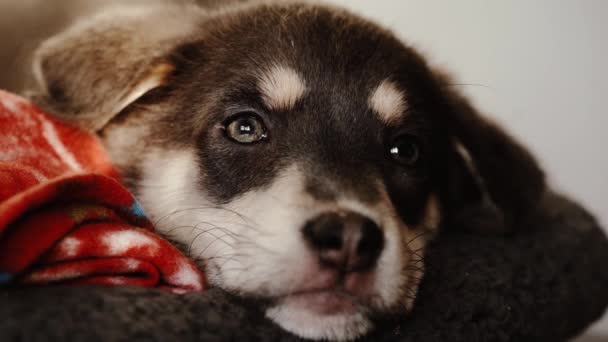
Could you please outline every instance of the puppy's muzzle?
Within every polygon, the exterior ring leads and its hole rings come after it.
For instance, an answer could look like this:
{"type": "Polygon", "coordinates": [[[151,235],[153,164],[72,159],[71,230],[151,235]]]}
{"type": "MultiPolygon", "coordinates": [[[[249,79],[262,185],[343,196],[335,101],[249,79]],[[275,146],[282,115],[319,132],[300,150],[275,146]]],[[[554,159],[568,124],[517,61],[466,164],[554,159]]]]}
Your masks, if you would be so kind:
{"type": "Polygon", "coordinates": [[[384,247],[384,235],[379,226],[372,220],[359,214],[351,212],[332,212],[322,214],[307,222],[302,230],[305,239],[310,247],[318,257],[319,263],[321,267],[332,270],[344,275],[369,271],[374,268],[384,247]]]}

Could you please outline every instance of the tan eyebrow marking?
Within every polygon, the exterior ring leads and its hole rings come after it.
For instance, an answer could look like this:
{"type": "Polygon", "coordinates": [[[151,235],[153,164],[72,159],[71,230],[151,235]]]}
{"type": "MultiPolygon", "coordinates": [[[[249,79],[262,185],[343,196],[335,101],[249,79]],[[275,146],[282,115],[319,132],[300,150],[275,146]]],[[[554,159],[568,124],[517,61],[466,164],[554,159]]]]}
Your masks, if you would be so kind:
{"type": "Polygon", "coordinates": [[[380,119],[386,123],[391,123],[397,121],[404,115],[407,108],[407,105],[405,93],[399,90],[393,82],[387,79],[382,82],[373,92],[368,101],[370,106],[380,118],[380,119]]]}
{"type": "Polygon", "coordinates": [[[258,87],[262,94],[262,98],[268,107],[273,110],[288,110],[293,109],[298,100],[300,100],[306,91],[306,85],[304,81],[296,71],[289,67],[275,64],[270,68],[260,77],[258,87]]]}

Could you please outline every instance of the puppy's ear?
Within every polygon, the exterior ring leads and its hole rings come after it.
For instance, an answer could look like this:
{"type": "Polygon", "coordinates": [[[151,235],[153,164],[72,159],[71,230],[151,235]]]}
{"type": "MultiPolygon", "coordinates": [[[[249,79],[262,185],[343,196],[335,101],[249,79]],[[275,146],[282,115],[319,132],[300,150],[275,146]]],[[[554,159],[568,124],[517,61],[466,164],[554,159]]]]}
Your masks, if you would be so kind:
{"type": "Polygon", "coordinates": [[[163,85],[174,70],[176,66],[167,58],[171,51],[191,37],[199,10],[193,7],[165,6],[156,6],[152,5],[146,8],[114,8],[74,25],[66,31],[44,42],[35,53],[34,62],[34,72],[38,86],[32,96],[34,101],[65,119],[93,131],[98,131],[126,107],[148,92],[163,85]]]}
{"type": "MultiPolygon", "coordinates": [[[[515,229],[538,205],[546,187],[544,174],[534,157],[522,146],[498,126],[480,115],[466,99],[451,88],[443,86],[442,90],[447,101],[448,110],[441,117],[448,133],[452,137],[444,181],[442,188],[447,224],[454,225],[477,231],[503,231],[515,229]]],[[[442,84],[447,84],[445,76],[441,76],[442,84]]]]}

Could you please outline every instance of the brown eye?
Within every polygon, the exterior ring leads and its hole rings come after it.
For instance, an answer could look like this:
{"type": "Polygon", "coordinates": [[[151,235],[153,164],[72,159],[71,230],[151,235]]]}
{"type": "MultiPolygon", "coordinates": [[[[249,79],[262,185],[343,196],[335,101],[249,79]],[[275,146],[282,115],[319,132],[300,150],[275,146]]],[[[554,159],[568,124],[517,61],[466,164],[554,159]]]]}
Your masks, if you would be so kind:
{"type": "Polygon", "coordinates": [[[420,149],[417,140],[413,137],[405,135],[406,136],[400,136],[395,139],[391,145],[389,149],[389,153],[393,160],[402,165],[407,166],[413,166],[419,160],[420,156],[420,149]]]}
{"type": "Polygon", "coordinates": [[[224,125],[226,134],[229,138],[239,143],[247,144],[259,142],[267,138],[267,130],[261,119],[254,113],[247,112],[238,115],[228,120],[224,125]]]}

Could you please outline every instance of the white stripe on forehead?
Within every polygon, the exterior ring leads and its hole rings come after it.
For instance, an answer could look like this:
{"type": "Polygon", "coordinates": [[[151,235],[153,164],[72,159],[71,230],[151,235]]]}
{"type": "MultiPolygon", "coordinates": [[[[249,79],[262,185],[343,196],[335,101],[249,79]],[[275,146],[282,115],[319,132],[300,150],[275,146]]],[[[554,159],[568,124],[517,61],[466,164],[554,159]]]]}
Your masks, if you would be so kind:
{"type": "Polygon", "coordinates": [[[258,86],[264,101],[269,108],[273,110],[289,110],[293,108],[299,99],[301,99],[306,91],[306,84],[296,71],[289,67],[275,64],[261,75],[258,86]]]}
{"type": "Polygon", "coordinates": [[[369,99],[369,105],[385,124],[397,121],[404,115],[407,108],[405,93],[399,90],[394,83],[387,79],[382,82],[372,93],[369,99]]]}

